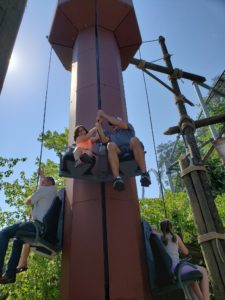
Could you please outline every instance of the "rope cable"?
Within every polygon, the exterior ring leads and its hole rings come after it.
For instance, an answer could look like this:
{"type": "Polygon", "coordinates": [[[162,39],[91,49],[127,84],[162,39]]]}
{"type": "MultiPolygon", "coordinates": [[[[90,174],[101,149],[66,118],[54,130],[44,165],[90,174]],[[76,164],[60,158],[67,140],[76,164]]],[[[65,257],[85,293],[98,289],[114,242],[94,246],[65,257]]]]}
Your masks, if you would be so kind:
{"type": "MultiPolygon", "coordinates": [[[[44,140],[45,124],[46,116],[47,104],[48,94],[49,78],[51,66],[52,52],[52,45],[50,49],[50,50],[48,66],[47,77],[46,87],[45,94],[44,108],[43,117],[42,129],[41,136],[41,146],[39,160],[39,166],[38,170],[40,170],[41,166],[42,159],[43,147],[44,140]]],[[[40,178],[39,171],[38,173],[36,186],[36,190],[37,189],[39,181],[39,176],[40,178]]]]}
{"type": "MultiPolygon", "coordinates": [[[[167,212],[165,203],[165,199],[163,190],[162,181],[161,175],[159,169],[159,165],[156,148],[155,138],[154,134],[152,118],[151,113],[149,97],[147,87],[145,75],[145,74],[142,70],[142,73],[145,89],[147,103],[148,109],[149,119],[150,123],[151,131],[153,142],[153,146],[156,160],[158,176],[159,180],[160,188],[162,196],[164,212],[166,219],[167,217],[167,212]]],[[[141,60],[141,52],[139,48],[139,54],[141,60]]]]}
{"type": "MultiPolygon", "coordinates": [[[[107,220],[106,205],[106,194],[105,183],[103,182],[102,181],[100,185],[101,189],[101,197],[102,219],[102,235],[104,259],[104,291],[105,295],[104,296],[104,300],[109,300],[110,298],[110,290],[109,269],[108,244],[107,220]]],[[[100,67],[99,34],[98,30],[99,20],[99,1],[95,0],[95,36],[96,56],[97,88],[97,106],[100,110],[102,105],[101,96],[100,73],[100,67]]],[[[100,138],[100,133],[99,136],[100,138]]]]}
{"type": "Polygon", "coordinates": [[[97,80],[97,93],[98,109],[101,109],[101,94],[100,77],[100,62],[99,45],[99,38],[98,25],[99,21],[98,10],[98,1],[96,0],[95,18],[96,22],[95,23],[95,37],[96,55],[96,62],[97,80]]]}

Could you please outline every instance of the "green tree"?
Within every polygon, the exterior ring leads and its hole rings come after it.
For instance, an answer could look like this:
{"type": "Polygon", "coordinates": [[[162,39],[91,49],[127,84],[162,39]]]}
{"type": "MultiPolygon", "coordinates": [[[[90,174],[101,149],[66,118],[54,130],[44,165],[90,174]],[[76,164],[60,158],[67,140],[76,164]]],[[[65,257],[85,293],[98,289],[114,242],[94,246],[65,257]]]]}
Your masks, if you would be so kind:
{"type": "Polygon", "coordinates": [[[2,186],[4,182],[4,180],[8,179],[12,174],[13,176],[14,169],[16,165],[20,162],[22,162],[26,161],[26,158],[4,158],[0,156],[0,191],[2,188],[2,186]]]}
{"type": "Polygon", "coordinates": [[[45,148],[51,150],[52,150],[58,155],[66,149],[68,144],[68,130],[66,127],[63,133],[59,133],[55,131],[53,132],[49,131],[51,130],[45,131],[47,132],[42,135],[44,136],[40,135],[39,136],[38,140],[41,141],[43,137],[43,143],[45,148]]]}

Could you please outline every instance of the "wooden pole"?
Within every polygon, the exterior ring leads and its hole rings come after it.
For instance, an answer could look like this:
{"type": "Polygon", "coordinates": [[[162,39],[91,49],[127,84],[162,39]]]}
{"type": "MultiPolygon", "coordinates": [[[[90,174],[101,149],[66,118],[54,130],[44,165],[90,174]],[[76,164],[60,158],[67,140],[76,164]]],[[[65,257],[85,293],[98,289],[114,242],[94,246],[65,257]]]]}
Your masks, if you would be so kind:
{"type": "MultiPolygon", "coordinates": [[[[179,86],[176,78],[172,77],[170,78],[173,89],[179,93],[180,97],[175,96],[176,103],[180,116],[180,129],[186,141],[189,150],[190,156],[180,160],[180,165],[185,185],[187,189],[198,233],[200,237],[204,234],[211,232],[220,233],[224,233],[224,229],[216,207],[214,201],[206,173],[201,158],[194,135],[195,127],[190,117],[188,116],[179,86]]],[[[223,239],[218,241],[214,238],[200,244],[206,264],[211,276],[212,283],[216,300],[223,299],[225,294],[225,271],[223,259],[225,258],[225,252],[224,243],[223,239]]],[[[159,41],[164,57],[165,62],[168,68],[173,69],[173,66],[166,46],[164,37],[159,37],[159,41]]]]}
{"type": "Polygon", "coordinates": [[[142,60],[134,58],[132,58],[130,62],[131,64],[135,65],[139,68],[144,68],[167,74],[170,75],[174,74],[175,75],[180,77],[178,78],[183,78],[191,80],[200,83],[204,83],[202,82],[206,81],[205,77],[187,72],[183,71],[179,69],[174,69],[170,67],[166,67],[162,66],[152,63],[142,60]]]}
{"type": "MultiPolygon", "coordinates": [[[[194,125],[196,129],[199,128],[210,125],[220,123],[224,123],[225,121],[225,114],[219,114],[221,115],[214,116],[207,118],[199,120],[193,121],[194,125]]],[[[178,133],[180,133],[180,128],[179,126],[175,126],[167,129],[164,133],[166,135],[170,135],[178,133]]]]}
{"type": "MultiPolygon", "coordinates": [[[[194,171],[190,173],[183,176],[183,180],[187,190],[189,198],[193,213],[194,219],[199,235],[205,234],[207,232],[216,232],[216,227],[212,220],[212,215],[214,215],[211,208],[207,204],[207,200],[205,199],[200,204],[199,199],[199,194],[205,194],[202,187],[199,177],[202,177],[202,171],[194,171]],[[206,220],[208,216],[208,222],[203,221],[204,216],[206,220]]],[[[223,299],[224,293],[224,265],[218,252],[217,244],[216,240],[212,240],[201,244],[201,248],[203,255],[205,261],[210,274],[214,292],[215,298],[216,300],[223,299]]],[[[181,157],[179,161],[181,170],[182,171],[186,170],[190,164],[189,159],[185,156],[186,157],[181,157]]],[[[221,219],[216,218],[218,223],[221,219]]],[[[216,208],[214,212],[217,212],[216,208]]]]}

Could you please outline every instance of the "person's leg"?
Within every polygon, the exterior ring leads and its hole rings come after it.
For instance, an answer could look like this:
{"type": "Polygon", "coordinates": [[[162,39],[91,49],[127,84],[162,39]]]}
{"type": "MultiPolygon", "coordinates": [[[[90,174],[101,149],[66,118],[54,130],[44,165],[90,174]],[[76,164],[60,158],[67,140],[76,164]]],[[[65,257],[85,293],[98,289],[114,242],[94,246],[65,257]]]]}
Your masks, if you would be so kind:
{"type": "Polygon", "coordinates": [[[8,261],[7,268],[5,272],[5,275],[9,278],[15,279],[16,275],[16,270],[18,263],[20,259],[21,254],[23,245],[24,243],[22,240],[14,239],[12,247],[12,250],[8,261]]]}
{"type": "Polygon", "coordinates": [[[113,188],[118,191],[123,191],[125,188],[124,182],[123,181],[119,174],[119,160],[118,156],[121,152],[120,150],[115,143],[110,142],[110,143],[107,144],[108,154],[108,159],[111,169],[114,179],[113,188]]]}
{"type": "Polygon", "coordinates": [[[133,152],[134,157],[142,173],[145,173],[147,171],[146,166],[145,160],[143,147],[142,146],[138,138],[137,137],[133,137],[130,141],[130,148],[133,152]]]}
{"type": "Polygon", "coordinates": [[[210,300],[209,284],[208,275],[206,268],[202,267],[203,266],[198,266],[198,270],[202,273],[202,278],[199,284],[200,284],[200,288],[204,297],[204,300],[210,300]]]}
{"type": "Polygon", "coordinates": [[[84,153],[85,153],[89,156],[92,157],[93,155],[92,151],[88,149],[89,150],[85,150],[84,153]]]}
{"type": "Polygon", "coordinates": [[[115,143],[110,142],[110,143],[107,144],[108,156],[108,158],[112,173],[114,177],[119,177],[119,160],[118,156],[121,152],[120,150],[115,143]]]}
{"type": "Polygon", "coordinates": [[[81,149],[77,147],[76,147],[73,153],[75,161],[79,160],[82,153],[81,149]]]}
{"type": "Polygon", "coordinates": [[[6,236],[2,230],[0,233],[0,246],[1,244],[0,249],[0,276],[1,276],[3,272],[4,262],[5,255],[7,250],[8,246],[9,239],[7,235],[6,236]]]}
{"type": "Polygon", "coordinates": [[[191,287],[193,291],[198,298],[200,300],[204,300],[204,297],[202,292],[199,286],[199,283],[197,282],[193,282],[191,285],[191,287]]]}
{"type": "Polygon", "coordinates": [[[28,244],[24,244],[22,250],[21,256],[17,267],[17,270],[21,268],[27,268],[28,263],[28,259],[30,251],[30,245],[28,244]]]}
{"type": "Polygon", "coordinates": [[[87,151],[85,148],[83,151],[82,149],[82,154],[80,156],[80,161],[82,161],[84,163],[90,163],[92,162],[92,158],[93,156],[92,151],[87,149],[87,151]]]}
{"type": "Polygon", "coordinates": [[[130,141],[130,148],[133,152],[134,157],[142,173],[140,182],[142,186],[148,187],[151,183],[150,177],[148,172],[147,171],[146,167],[144,151],[142,145],[140,141],[137,137],[133,137],[130,141]]]}
{"type": "Polygon", "coordinates": [[[17,223],[13,225],[5,228],[1,231],[0,232],[0,275],[1,275],[3,271],[4,261],[5,256],[8,246],[9,240],[15,236],[15,234],[21,223],[17,223]]]}

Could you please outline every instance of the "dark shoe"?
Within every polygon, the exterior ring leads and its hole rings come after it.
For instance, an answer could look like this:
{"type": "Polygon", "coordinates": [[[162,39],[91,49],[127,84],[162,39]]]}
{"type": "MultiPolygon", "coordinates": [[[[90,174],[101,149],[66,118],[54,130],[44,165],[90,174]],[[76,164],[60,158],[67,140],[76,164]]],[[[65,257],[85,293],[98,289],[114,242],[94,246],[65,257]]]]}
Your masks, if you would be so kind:
{"type": "Polygon", "coordinates": [[[121,191],[125,190],[125,186],[123,181],[121,177],[116,177],[114,180],[113,184],[113,188],[116,190],[120,192],[121,191]]]}
{"type": "Polygon", "coordinates": [[[16,280],[16,275],[10,275],[12,276],[7,275],[3,275],[0,279],[0,284],[7,284],[14,283],[16,280]]]}
{"type": "Polygon", "coordinates": [[[141,175],[140,183],[141,181],[141,186],[146,187],[148,187],[151,183],[150,176],[148,172],[144,173],[141,175]]]}
{"type": "Polygon", "coordinates": [[[92,161],[92,156],[91,158],[88,154],[84,153],[80,156],[80,160],[84,163],[91,163],[92,161]]]}
{"type": "Polygon", "coordinates": [[[28,267],[24,266],[25,267],[17,267],[16,272],[16,273],[20,273],[28,270],[28,267]]]}

